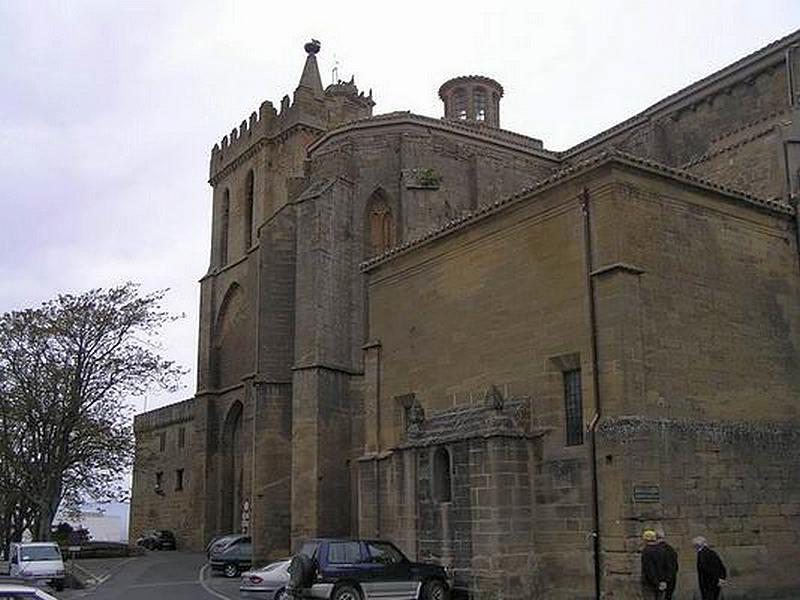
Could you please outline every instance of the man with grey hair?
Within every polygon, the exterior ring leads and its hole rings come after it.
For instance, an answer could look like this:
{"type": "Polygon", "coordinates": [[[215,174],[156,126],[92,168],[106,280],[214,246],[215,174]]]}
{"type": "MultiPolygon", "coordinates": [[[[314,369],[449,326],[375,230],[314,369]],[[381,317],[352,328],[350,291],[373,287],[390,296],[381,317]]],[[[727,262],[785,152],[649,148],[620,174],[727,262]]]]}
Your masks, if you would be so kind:
{"type": "Polygon", "coordinates": [[[697,561],[698,579],[702,600],[718,600],[720,593],[720,586],[725,583],[727,575],[726,569],[718,554],[708,546],[708,542],[704,536],[698,536],[692,540],[697,552],[697,561]]]}
{"type": "Polygon", "coordinates": [[[664,591],[664,600],[671,600],[676,586],[677,574],[679,568],[678,561],[678,556],[676,551],[671,545],[667,543],[664,529],[659,527],[655,529],[657,543],[662,547],[668,559],[669,570],[668,571],[667,587],[664,591]]]}

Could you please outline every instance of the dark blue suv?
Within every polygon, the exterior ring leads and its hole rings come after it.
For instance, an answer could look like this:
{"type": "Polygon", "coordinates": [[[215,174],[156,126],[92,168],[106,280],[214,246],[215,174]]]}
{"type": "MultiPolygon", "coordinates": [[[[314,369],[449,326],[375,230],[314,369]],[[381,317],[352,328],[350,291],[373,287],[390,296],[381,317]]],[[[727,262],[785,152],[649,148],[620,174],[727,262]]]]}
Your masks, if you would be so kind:
{"type": "Polygon", "coordinates": [[[306,542],[292,560],[290,568],[290,587],[304,596],[337,600],[369,600],[373,598],[390,598],[394,600],[446,600],[449,590],[448,577],[444,568],[438,565],[412,562],[395,546],[388,541],[349,539],[320,539],[306,542]]]}

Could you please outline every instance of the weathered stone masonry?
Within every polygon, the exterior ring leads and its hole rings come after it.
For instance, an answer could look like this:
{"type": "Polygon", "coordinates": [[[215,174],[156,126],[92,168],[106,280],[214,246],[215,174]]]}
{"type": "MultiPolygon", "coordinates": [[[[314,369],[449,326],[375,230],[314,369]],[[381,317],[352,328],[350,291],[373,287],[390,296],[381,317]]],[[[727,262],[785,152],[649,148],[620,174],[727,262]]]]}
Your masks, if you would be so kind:
{"type": "Polygon", "coordinates": [[[277,108],[267,101],[211,151],[210,182],[213,189],[212,254],[201,287],[197,393],[192,400],[138,416],[131,536],[150,526],[174,529],[181,547],[201,550],[212,535],[243,529],[253,534],[257,561],[284,556],[305,536],[362,535],[391,538],[412,557],[437,560],[453,568],[457,589],[476,598],[542,598],[637,597],[640,536],[643,527],[663,527],[681,555],[678,598],[690,598],[694,587],[691,536],[704,533],[728,561],[733,582],[726,597],[795,597],[800,584],[792,559],[800,536],[797,451],[800,389],[800,272],[797,201],[800,185],[800,33],[793,33],[645,109],[637,115],[562,153],[546,149],[541,140],[500,129],[501,85],[485,76],[456,77],[440,87],[445,117],[437,119],[401,112],[372,116],[373,100],[351,81],[323,87],[315,62],[319,44],[311,41],[299,85],[277,108]]]}

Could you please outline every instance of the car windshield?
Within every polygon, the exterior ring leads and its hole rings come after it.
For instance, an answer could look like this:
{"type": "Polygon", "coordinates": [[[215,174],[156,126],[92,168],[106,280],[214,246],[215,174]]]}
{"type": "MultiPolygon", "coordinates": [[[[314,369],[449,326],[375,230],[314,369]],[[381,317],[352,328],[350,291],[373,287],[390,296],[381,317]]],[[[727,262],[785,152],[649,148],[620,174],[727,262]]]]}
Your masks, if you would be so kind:
{"type": "Polygon", "coordinates": [[[25,562],[42,561],[61,560],[61,555],[59,549],[55,546],[30,546],[21,548],[21,561],[25,562]]]}
{"type": "Polygon", "coordinates": [[[210,546],[215,549],[220,549],[226,546],[232,542],[240,538],[240,536],[234,535],[228,535],[219,538],[211,542],[210,546]]]}
{"type": "Polygon", "coordinates": [[[301,547],[298,554],[302,554],[312,559],[316,557],[319,544],[319,542],[305,542],[301,547]]]}

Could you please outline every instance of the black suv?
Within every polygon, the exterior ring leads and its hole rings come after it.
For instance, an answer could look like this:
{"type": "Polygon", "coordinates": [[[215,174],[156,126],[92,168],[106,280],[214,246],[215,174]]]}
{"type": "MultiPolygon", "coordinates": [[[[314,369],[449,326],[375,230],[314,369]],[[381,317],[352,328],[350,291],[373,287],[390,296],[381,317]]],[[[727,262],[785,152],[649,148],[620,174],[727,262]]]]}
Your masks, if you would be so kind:
{"type": "Polygon", "coordinates": [[[304,595],[335,600],[360,600],[364,598],[385,598],[433,600],[445,600],[449,592],[448,576],[444,568],[438,565],[412,562],[392,543],[380,540],[338,539],[320,539],[306,542],[292,559],[290,567],[290,587],[304,595]]]}
{"type": "Polygon", "coordinates": [[[136,544],[150,550],[176,550],[176,540],[174,534],[168,530],[151,530],[145,532],[142,536],[137,539],[136,544]]]}

